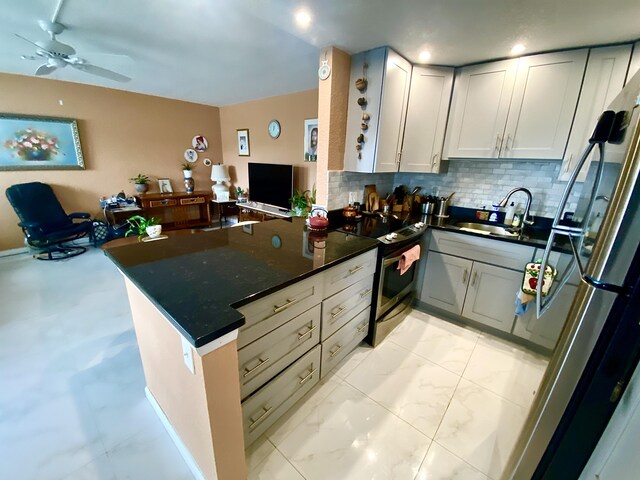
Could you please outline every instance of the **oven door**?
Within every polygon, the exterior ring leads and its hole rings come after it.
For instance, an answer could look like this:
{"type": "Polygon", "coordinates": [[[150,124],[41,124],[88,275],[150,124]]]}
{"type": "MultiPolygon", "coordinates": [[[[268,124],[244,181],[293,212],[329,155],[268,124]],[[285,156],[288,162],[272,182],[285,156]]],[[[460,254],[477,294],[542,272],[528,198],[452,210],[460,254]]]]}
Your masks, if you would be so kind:
{"type": "Polygon", "coordinates": [[[401,275],[398,266],[403,253],[418,244],[420,242],[415,242],[392,253],[387,256],[383,257],[382,261],[378,292],[378,299],[376,313],[376,320],[393,307],[405,296],[413,290],[417,274],[418,262],[414,262],[411,266],[405,273],[401,275]]]}

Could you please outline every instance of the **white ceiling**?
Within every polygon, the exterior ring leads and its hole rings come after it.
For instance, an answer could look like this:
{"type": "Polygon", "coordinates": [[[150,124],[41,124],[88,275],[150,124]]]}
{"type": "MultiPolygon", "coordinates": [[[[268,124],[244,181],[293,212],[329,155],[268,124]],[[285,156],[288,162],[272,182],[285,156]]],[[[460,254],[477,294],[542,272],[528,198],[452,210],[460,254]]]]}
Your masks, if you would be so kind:
{"type": "MultiPolygon", "coordinates": [[[[132,81],[126,84],[105,80],[68,68],[55,72],[51,78],[98,85],[213,105],[224,105],[317,87],[317,71],[320,52],[323,47],[334,44],[352,54],[382,45],[390,45],[408,59],[417,63],[420,50],[430,50],[432,64],[458,65],[507,56],[514,43],[524,43],[530,52],[631,40],[640,37],[640,0],[332,0],[111,0],[66,0],[58,20],[68,28],[57,40],[73,45],[79,55],[93,63],[132,77],[132,81]],[[311,26],[305,30],[295,25],[294,14],[301,6],[312,14],[311,26]]],[[[33,40],[46,40],[46,35],[37,24],[37,19],[50,19],[58,0],[1,0],[0,5],[0,71],[31,75],[41,62],[20,60],[20,54],[33,54],[33,47],[11,34],[18,33],[33,40]]]]}

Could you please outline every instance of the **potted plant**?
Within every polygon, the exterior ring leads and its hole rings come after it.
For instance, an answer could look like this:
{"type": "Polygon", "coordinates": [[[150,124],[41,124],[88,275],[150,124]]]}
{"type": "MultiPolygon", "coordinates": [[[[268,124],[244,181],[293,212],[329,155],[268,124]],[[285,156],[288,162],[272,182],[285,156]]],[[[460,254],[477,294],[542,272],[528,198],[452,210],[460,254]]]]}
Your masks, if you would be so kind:
{"type": "Polygon", "coordinates": [[[245,191],[240,187],[236,187],[236,191],[235,191],[237,203],[245,203],[247,200],[247,196],[245,191]]]}
{"type": "Polygon", "coordinates": [[[292,198],[289,199],[291,203],[292,207],[292,215],[295,216],[305,217],[308,216],[312,202],[310,198],[310,190],[300,191],[296,189],[292,198]]]}
{"type": "Polygon", "coordinates": [[[183,162],[181,166],[182,169],[184,174],[184,178],[191,178],[193,173],[192,170],[192,166],[190,163],[186,162],[183,162]]]}
{"type": "Polygon", "coordinates": [[[131,234],[138,234],[139,241],[145,233],[152,238],[158,237],[161,233],[161,226],[153,216],[148,220],[141,216],[137,215],[129,218],[127,221],[130,227],[125,233],[125,237],[131,234]]]}
{"type": "Polygon", "coordinates": [[[149,184],[150,180],[148,176],[140,173],[135,177],[130,178],[129,181],[134,183],[135,190],[139,193],[143,193],[147,192],[149,188],[149,184]]]}

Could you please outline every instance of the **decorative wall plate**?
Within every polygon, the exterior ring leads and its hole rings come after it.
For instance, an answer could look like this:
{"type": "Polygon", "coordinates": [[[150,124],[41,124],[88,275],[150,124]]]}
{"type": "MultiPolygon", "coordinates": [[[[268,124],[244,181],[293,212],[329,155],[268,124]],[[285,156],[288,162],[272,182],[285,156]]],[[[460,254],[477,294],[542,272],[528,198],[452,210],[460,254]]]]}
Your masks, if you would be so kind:
{"type": "Polygon", "coordinates": [[[208,146],[208,142],[204,136],[200,135],[197,135],[193,137],[192,141],[192,145],[194,149],[198,152],[202,152],[207,150],[208,146]]]}
{"type": "Polygon", "coordinates": [[[186,149],[184,153],[184,157],[186,161],[190,163],[194,163],[197,161],[198,157],[198,153],[193,149],[186,149]]]}
{"type": "Polygon", "coordinates": [[[212,161],[208,158],[205,158],[203,161],[204,165],[208,167],[210,167],[212,165],[212,161]]]}

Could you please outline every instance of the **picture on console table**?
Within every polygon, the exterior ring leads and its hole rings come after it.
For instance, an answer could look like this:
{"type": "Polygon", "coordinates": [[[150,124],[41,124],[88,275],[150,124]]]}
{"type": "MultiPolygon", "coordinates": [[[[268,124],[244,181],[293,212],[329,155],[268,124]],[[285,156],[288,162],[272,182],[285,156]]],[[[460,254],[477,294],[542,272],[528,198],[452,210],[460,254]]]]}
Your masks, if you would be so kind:
{"type": "Polygon", "coordinates": [[[249,132],[249,129],[237,129],[238,145],[238,156],[250,156],[249,132]]]}
{"type": "Polygon", "coordinates": [[[47,117],[0,114],[0,170],[31,170],[54,169],[85,169],[76,120],[71,119],[47,117]]]}
{"type": "Polygon", "coordinates": [[[160,193],[172,193],[173,191],[171,184],[170,179],[160,179],[158,180],[160,193]]]}
{"type": "Polygon", "coordinates": [[[304,141],[304,160],[312,162],[317,161],[317,154],[318,132],[318,119],[307,119],[304,123],[304,130],[305,134],[304,141]]]}

